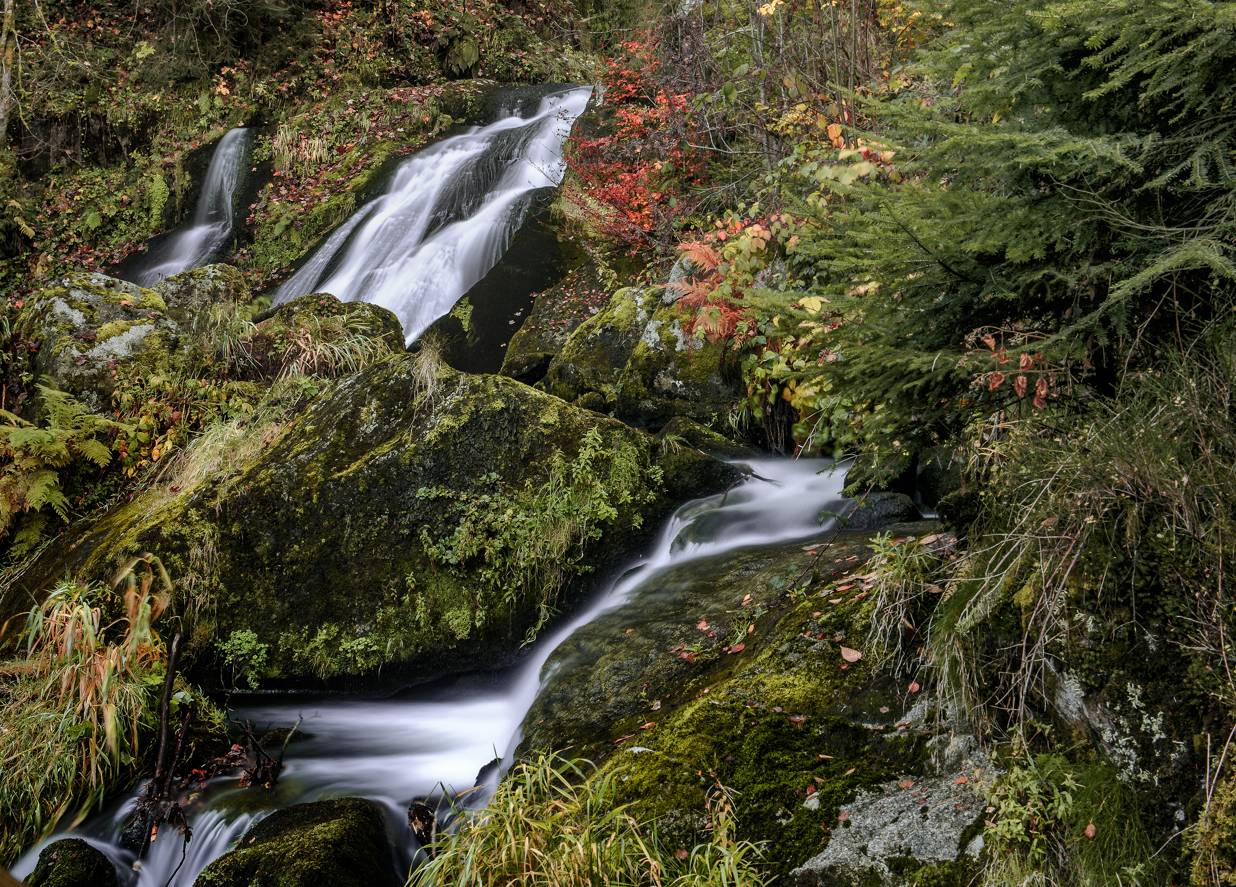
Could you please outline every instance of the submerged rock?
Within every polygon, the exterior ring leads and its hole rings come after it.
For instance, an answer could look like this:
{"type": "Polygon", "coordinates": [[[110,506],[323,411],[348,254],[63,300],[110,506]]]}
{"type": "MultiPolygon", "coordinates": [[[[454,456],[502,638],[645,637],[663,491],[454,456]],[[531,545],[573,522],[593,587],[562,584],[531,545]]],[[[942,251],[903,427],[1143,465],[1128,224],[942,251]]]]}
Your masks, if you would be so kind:
{"type": "Polygon", "coordinates": [[[404,882],[397,872],[396,855],[388,836],[385,812],[376,802],[355,798],[344,798],[297,805],[276,811],[252,827],[233,850],[211,863],[196,880],[195,887],[330,887],[397,887],[404,882]]]}
{"type": "Polygon", "coordinates": [[[43,849],[39,856],[36,868],[26,879],[27,887],[118,887],[119,881],[115,866],[105,854],[84,840],[77,838],[66,838],[54,842],[43,849]]]}
{"type": "Polygon", "coordinates": [[[846,516],[846,527],[857,530],[875,530],[892,523],[914,520],[919,517],[919,512],[912,498],[906,494],[895,492],[875,492],[860,496],[857,508],[846,516]]]}
{"type": "Polygon", "coordinates": [[[461,375],[418,355],[399,353],[326,387],[304,409],[289,417],[237,428],[216,471],[194,470],[195,453],[186,453],[184,470],[77,533],[75,546],[47,554],[30,574],[34,583],[67,570],[104,579],[129,554],[152,551],[214,616],[200,627],[195,653],[209,655],[212,642],[248,628],[270,649],[265,676],[297,679],[362,674],[397,663],[425,678],[502,661],[542,622],[559,578],[566,593],[580,589],[588,574],[622,555],[676,503],[704,490],[722,488],[737,471],[695,450],[666,448],[653,438],[504,377],[461,375]]]}

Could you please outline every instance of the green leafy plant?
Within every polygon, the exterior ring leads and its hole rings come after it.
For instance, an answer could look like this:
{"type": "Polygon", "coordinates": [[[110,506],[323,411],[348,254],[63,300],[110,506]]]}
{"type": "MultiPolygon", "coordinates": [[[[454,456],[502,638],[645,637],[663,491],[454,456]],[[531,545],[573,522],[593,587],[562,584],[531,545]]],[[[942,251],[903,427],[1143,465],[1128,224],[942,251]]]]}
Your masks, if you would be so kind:
{"type": "Polygon", "coordinates": [[[266,666],[269,650],[268,645],[260,641],[256,633],[248,629],[242,629],[231,632],[227,638],[216,641],[216,646],[226,668],[230,669],[232,686],[236,686],[240,680],[244,680],[250,689],[257,689],[266,666]]]}
{"type": "Polygon", "coordinates": [[[91,412],[68,393],[40,384],[38,391],[44,417],[41,422],[32,422],[0,409],[0,454],[6,462],[0,469],[0,538],[13,533],[13,551],[19,553],[36,545],[42,537],[51,514],[64,523],[69,520],[72,509],[67,477],[75,469],[100,469],[108,465],[113,455],[109,439],[119,431],[127,430],[125,425],[91,412]]]}

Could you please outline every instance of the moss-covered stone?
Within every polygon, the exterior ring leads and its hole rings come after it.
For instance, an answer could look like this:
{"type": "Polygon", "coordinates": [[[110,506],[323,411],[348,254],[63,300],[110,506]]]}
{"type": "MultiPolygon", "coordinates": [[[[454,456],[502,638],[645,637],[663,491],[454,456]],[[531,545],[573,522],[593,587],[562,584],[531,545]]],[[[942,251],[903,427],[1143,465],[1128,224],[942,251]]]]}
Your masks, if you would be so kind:
{"type": "Polygon", "coordinates": [[[573,269],[560,281],[552,287],[536,295],[533,307],[527,319],[511,339],[505,355],[501,373],[531,384],[542,378],[575,329],[596,312],[607,296],[594,264],[585,261],[573,269]]]}
{"type": "MultiPolygon", "coordinates": [[[[765,841],[772,869],[782,876],[824,850],[844,808],[861,791],[933,773],[927,747],[935,731],[922,720],[919,699],[865,659],[851,665],[841,656],[841,645],[862,648],[867,630],[863,581],[840,578],[862,568],[869,534],[846,530],[826,546],[797,544],[743,551],[665,572],[634,604],[605,615],[571,637],[554,656],[554,678],[525,722],[525,750],[570,747],[575,752],[604,762],[601,774],[618,780],[620,794],[638,816],[654,819],[665,839],[687,849],[702,837],[706,793],[718,782],[732,790],[741,837],[765,841]]],[[[928,533],[934,523],[896,526],[901,533],[928,533]]]]}
{"type": "Polygon", "coordinates": [[[662,288],[627,288],[618,291],[603,310],[577,326],[549,365],[544,387],[565,399],[577,400],[594,393],[601,395],[608,410],[618,417],[641,426],[660,427],[676,416],[684,416],[718,426],[739,400],[737,368],[730,350],[720,343],[710,343],[686,332],[678,308],[664,297],[662,288]]]}
{"type": "Polygon", "coordinates": [[[237,847],[209,865],[196,880],[197,887],[377,887],[402,885],[404,879],[397,874],[395,856],[388,835],[383,809],[375,802],[350,797],[293,806],[273,813],[251,828],[237,847]]]}
{"type": "Polygon", "coordinates": [[[72,547],[47,554],[29,576],[42,577],[70,569],[102,579],[128,554],[153,550],[201,603],[200,652],[211,639],[249,628],[271,649],[266,676],[297,679],[366,673],[397,663],[428,678],[457,666],[475,667],[502,660],[542,621],[553,578],[576,590],[591,572],[623,553],[673,505],[698,491],[725,485],[735,471],[692,449],[663,449],[655,439],[500,376],[469,376],[430,364],[420,355],[398,354],[325,388],[300,414],[239,432],[218,470],[184,488],[173,477],[84,529],[72,547]],[[553,550],[553,538],[565,546],[559,559],[549,562],[539,553],[553,550]],[[588,440],[588,462],[579,461],[588,440]],[[572,506],[582,490],[588,498],[572,506]]]}
{"type": "Polygon", "coordinates": [[[26,880],[27,887],[118,887],[119,882],[115,866],[105,854],[84,840],[77,838],[65,838],[48,845],[39,855],[37,866],[26,880]]]}
{"type": "Polygon", "coordinates": [[[167,315],[185,330],[192,332],[199,331],[212,314],[234,314],[242,311],[251,304],[253,296],[241,272],[235,267],[224,264],[214,264],[193,269],[168,277],[154,286],[152,290],[161,296],[166,306],[167,315]]]}
{"type": "Polygon", "coordinates": [[[108,411],[118,369],[140,365],[152,372],[168,363],[175,346],[176,326],[168,317],[166,304],[158,292],[96,273],[66,276],[59,284],[35,293],[19,320],[24,333],[39,346],[32,365],[37,377],[49,379],[55,387],[71,392],[92,409],[101,412],[108,411]]]}

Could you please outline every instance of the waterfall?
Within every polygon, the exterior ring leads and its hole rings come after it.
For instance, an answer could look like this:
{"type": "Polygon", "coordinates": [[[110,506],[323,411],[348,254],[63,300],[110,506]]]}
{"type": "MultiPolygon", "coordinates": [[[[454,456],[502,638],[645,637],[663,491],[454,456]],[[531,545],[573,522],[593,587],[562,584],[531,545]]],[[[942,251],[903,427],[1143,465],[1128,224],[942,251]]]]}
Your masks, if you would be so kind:
{"type": "Polygon", "coordinates": [[[135,263],[125,278],[143,286],[150,286],[174,274],[202,265],[215,258],[227,247],[233,236],[237,193],[248,165],[252,141],[252,131],[246,128],[234,128],[222,137],[214,150],[192,218],[185,227],[153,245],[148,252],[135,263]]]}
{"type": "Polygon", "coordinates": [[[530,111],[523,102],[503,110],[495,122],[443,140],[401,162],[384,192],[366,203],[332,233],[274,295],[276,305],[311,292],[328,292],[344,300],[369,302],[387,308],[399,318],[409,344],[454,306],[500,259],[523,221],[535,191],[560,184],[565,168],[561,151],[574,121],[585,109],[592,90],[584,86],[546,95],[530,111]]]}
{"type": "MultiPolygon", "coordinates": [[[[137,884],[147,887],[188,887],[210,861],[227,851],[259,816],[276,807],[340,795],[364,795],[385,805],[393,821],[401,821],[410,799],[470,788],[480,769],[498,757],[508,762],[521,737],[521,722],[554,672],[545,668],[555,650],[585,624],[625,604],[636,605],[642,591],[655,591],[657,578],[670,569],[744,548],[770,546],[817,537],[831,527],[819,515],[844,513],[853,506],[842,494],[846,470],[826,460],[757,459],[746,463],[753,473],[732,491],[687,502],[669,519],[648,554],[623,571],[582,611],[536,642],[528,658],[511,668],[493,674],[462,676],[394,698],[379,700],[292,701],[242,707],[233,716],[263,728],[272,724],[290,728],[301,717],[301,739],[288,746],[286,765],[275,793],[265,799],[250,793],[247,803],[238,803],[234,779],[207,791],[191,819],[193,837],[181,870],[181,841],[171,829],[144,861],[137,884]],[[254,801],[266,801],[267,810],[254,814],[254,801]]],[[[112,844],[132,799],[118,813],[98,817],[80,832],[124,866],[133,857],[112,844]]],[[[26,853],[13,871],[19,878],[32,871],[42,844],[26,853]]],[[[488,798],[476,792],[466,803],[476,806],[488,798]]]]}

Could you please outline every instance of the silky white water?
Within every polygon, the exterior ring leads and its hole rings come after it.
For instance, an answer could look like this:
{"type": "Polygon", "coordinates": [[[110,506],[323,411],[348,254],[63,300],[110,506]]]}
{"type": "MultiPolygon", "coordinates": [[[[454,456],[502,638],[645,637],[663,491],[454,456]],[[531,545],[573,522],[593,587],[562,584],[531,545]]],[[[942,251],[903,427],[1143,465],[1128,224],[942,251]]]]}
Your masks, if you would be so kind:
{"type": "MultiPolygon", "coordinates": [[[[843,513],[853,505],[842,496],[845,470],[825,460],[758,459],[745,463],[753,474],[729,492],[694,500],[676,510],[647,554],[621,573],[586,607],[539,640],[520,664],[496,674],[467,676],[397,697],[375,701],[284,702],[243,707],[233,715],[258,727],[299,725],[300,740],[288,745],[285,769],[274,792],[264,799],[271,809],[326,797],[365,796],[386,804],[397,824],[411,799],[471,788],[480,769],[498,757],[509,760],[521,738],[520,726],[538,694],[553,677],[552,654],[567,638],[599,616],[627,604],[636,606],[642,590],[653,592],[665,571],[743,548],[770,546],[815,537],[829,529],[834,519],[821,520],[820,514],[843,513]]],[[[158,840],[143,863],[138,884],[163,887],[180,864],[172,885],[189,886],[204,867],[234,844],[255,820],[252,803],[235,812],[230,804],[250,790],[235,789],[232,783],[219,783],[191,816],[193,837],[182,865],[182,841],[173,833],[158,840]]],[[[79,832],[126,867],[133,858],[112,843],[132,799],[113,814],[98,817],[79,832]]],[[[33,870],[39,847],[26,854],[14,871],[19,877],[33,870]]],[[[399,840],[409,844],[412,838],[404,831],[399,840]]],[[[485,800],[480,792],[472,797],[473,804],[485,800]]]]}
{"type": "Polygon", "coordinates": [[[227,247],[233,236],[236,195],[247,171],[252,142],[252,131],[246,128],[237,128],[229,131],[215,148],[192,219],[186,227],[154,245],[126,277],[141,286],[150,286],[170,276],[203,264],[216,257],[227,247]]]}
{"type": "Polygon", "coordinates": [[[365,301],[387,308],[399,318],[409,344],[454,306],[500,260],[525,217],[531,196],[540,189],[559,185],[565,170],[562,151],[574,120],[584,111],[592,90],[586,86],[546,95],[529,117],[512,111],[490,124],[444,140],[401,162],[384,193],[368,202],[330,235],[273,297],[276,305],[307,293],[326,292],[348,301],[365,301]]]}

